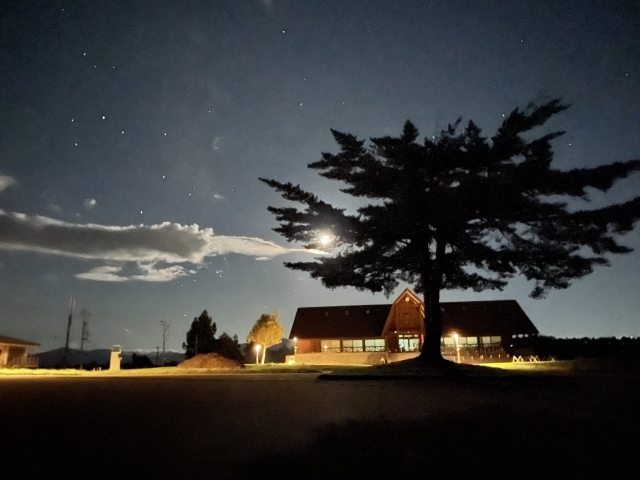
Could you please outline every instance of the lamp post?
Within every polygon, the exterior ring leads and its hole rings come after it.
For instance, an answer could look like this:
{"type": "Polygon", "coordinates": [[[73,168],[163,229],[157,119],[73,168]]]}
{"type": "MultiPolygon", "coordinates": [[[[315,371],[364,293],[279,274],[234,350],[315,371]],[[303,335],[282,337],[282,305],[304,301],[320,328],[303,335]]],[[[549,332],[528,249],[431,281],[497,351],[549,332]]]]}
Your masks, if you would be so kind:
{"type": "Polygon", "coordinates": [[[260,343],[255,346],[256,352],[256,366],[259,362],[259,354],[261,347],[260,343]]]}
{"type": "Polygon", "coordinates": [[[294,344],[294,365],[297,365],[297,337],[295,337],[293,338],[294,344]]]}
{"type": "Polygon", "coordinates": [[[457,360],[458,365],[460,362],[460,352],[459,343],[458,341],[459,337],[457,333],[454,333],[453,336],[455,343],[456,352],[457,360]]]}

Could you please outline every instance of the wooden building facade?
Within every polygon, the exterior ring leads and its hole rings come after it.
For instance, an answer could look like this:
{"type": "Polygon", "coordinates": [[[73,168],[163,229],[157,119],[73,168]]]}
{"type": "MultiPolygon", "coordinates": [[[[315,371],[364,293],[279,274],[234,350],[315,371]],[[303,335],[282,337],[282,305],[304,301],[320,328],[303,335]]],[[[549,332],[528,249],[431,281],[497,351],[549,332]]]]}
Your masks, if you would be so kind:
{"type": "MultiPolygon", "coordinates": [[[[344,358],[346,363],[378,363],[409,358],[418,354],[424,342],[425,331],[424,326],[425,304],[412,290],[405,289],[392,304],[318,307],[304,307],[297,310],[289,339],[294,341],[296,353],[295,363],[305,363],[306,355],[314,362],[326,358],[331,363],[342,363],[339,359],[344,358]],[[318,357],[319,353],[328,357],[318,357]]],[[[515,300],[499,300],[497,301],[445,302],[441,304],[443,323],[442,352],[445,357],[457,356],[458,352],[465,361],[471,361],[506,357],[516,338],[521,339],[537,336],[538,330],[515,300]]]]}
{"type": "Polygon", "coordinates": [[[15,367],[37,368],[38,364],[38,358],[31,354],[40,344],[7,336],[0,335],[0,368],[15,367]]]}

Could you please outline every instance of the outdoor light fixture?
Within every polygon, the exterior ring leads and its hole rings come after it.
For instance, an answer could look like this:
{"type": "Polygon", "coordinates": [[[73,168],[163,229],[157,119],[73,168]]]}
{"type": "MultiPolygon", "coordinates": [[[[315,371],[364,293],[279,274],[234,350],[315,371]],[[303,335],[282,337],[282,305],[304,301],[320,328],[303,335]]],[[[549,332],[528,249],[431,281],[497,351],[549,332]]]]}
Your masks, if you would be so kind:
{"type": "Polygon", "coordinates": [[[256,352],[256,364],[258,364],[259,353],[261,346],[262,345],[258,344],[255,346],[256,352]]]}
{"type": "Polygon", "coordinates": [[[460,362],[460,354],[459,341],[459,337],[457,333],[455,333],[451,336],[453,336],[455,343],[456,352],[457,360],[458,365],[460,362]]]}
{"type": "Polygon", "coordinates": [[[295,337],[293,338],[294,346],[294,364],[298,365],[297,364],[297,337],[295,337]]]}

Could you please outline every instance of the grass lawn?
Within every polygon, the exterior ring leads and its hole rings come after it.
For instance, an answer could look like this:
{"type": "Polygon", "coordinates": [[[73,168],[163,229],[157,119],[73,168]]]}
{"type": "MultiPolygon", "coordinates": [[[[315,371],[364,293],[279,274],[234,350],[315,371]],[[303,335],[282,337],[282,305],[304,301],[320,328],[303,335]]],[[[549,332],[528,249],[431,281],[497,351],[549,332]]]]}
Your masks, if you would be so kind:
{"type": "Polygon", "coordinates": [[[254,374],[313,373],[320,374],[325,373],[347,371],[362,371],[371,367],[358,365],[301,365],[269,364],[261,365],[249,364],[243,369],[214,369],[198,368],[186,369],[175,367],[162,367],[142,369],[125,369],[115,372],[107,370],[97,371],[90,371],[71,369],[36,369],[16,368],[0,369],[0,377],[27,376],[74,376],[91,377],[114,376],[160,376],[183,375],[197,375],[254,374]]]}

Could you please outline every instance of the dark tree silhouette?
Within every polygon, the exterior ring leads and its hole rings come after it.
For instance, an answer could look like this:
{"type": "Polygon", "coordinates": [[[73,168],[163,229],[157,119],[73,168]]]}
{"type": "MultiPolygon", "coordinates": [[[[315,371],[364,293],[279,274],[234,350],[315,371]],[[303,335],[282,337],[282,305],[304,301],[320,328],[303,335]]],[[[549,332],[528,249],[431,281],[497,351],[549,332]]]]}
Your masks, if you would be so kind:
{"type": "Polygon", "coordinates": [[[588,200],[587,186],[607,192],[616,181],[640,169],[640,160],[611,163],[597,167],[564,171],[552,168],[553,152],[550,142],[565,132],[551,132],[532,139],[531,130],[545,124],[550,117],[568,108],[556,98],[542,105],[512,110],[490,141],[481,136],[481,130],[471,121],[461,130],[459,120],[435,137],[419,142],[417,129],[407,120],[401,136],[372,138],[369,146],[352,135],[331,130],[341,150],[337,154],[323,153],[320,160],[307,166],[324,177],[346,183],[344,193],[370,201],[351,215],[290,183],[261,179],[286,199],[304,205],[304,210],[288,207],[267,207],[281,225],[273,229],[288,240],[304,243],[306,248],[327,250],[335,255],[318,257],[312,262],[284,263],[288,268],[305,271],[329,288],[348,286],[390,295],[402,280],[424,294],[426,309],[426,336],[420,358],[435,364],[443,361],[440,352],[441,325],[440,294],[441,289],[502,289],[513,275],[521,274],[534,283],[532,297],[541,297],[551,288],[568,288],[572,279],[580,278],[592,272],[595,265],[608,265],[607,253],[626,253],[632,250],[618,243],[618,236],[631,230],[640,216],[640,196],[627,202],[589,210],[575,209],[577,203],[567,204],[574,198],[588,200]]]}
{"type": "Polygon", "coordinates": [[[187,332],[186,339],[182,346],[186,350],[185,357],[187,360],[198,354],[210,353],[216,351],[216,341],[215,336],[217,329],[216,324],[205,309],[201,315],[193,320],[190,330],[187,332]]]}
{"type": "Polygon", "coordinates": [[[237,335],[234,335],[233,338],[224,331],[217,340],[216,343],[216,348],[215,352],[224,357],[244,363],[244,358],[240,349],[237,335]]]}

